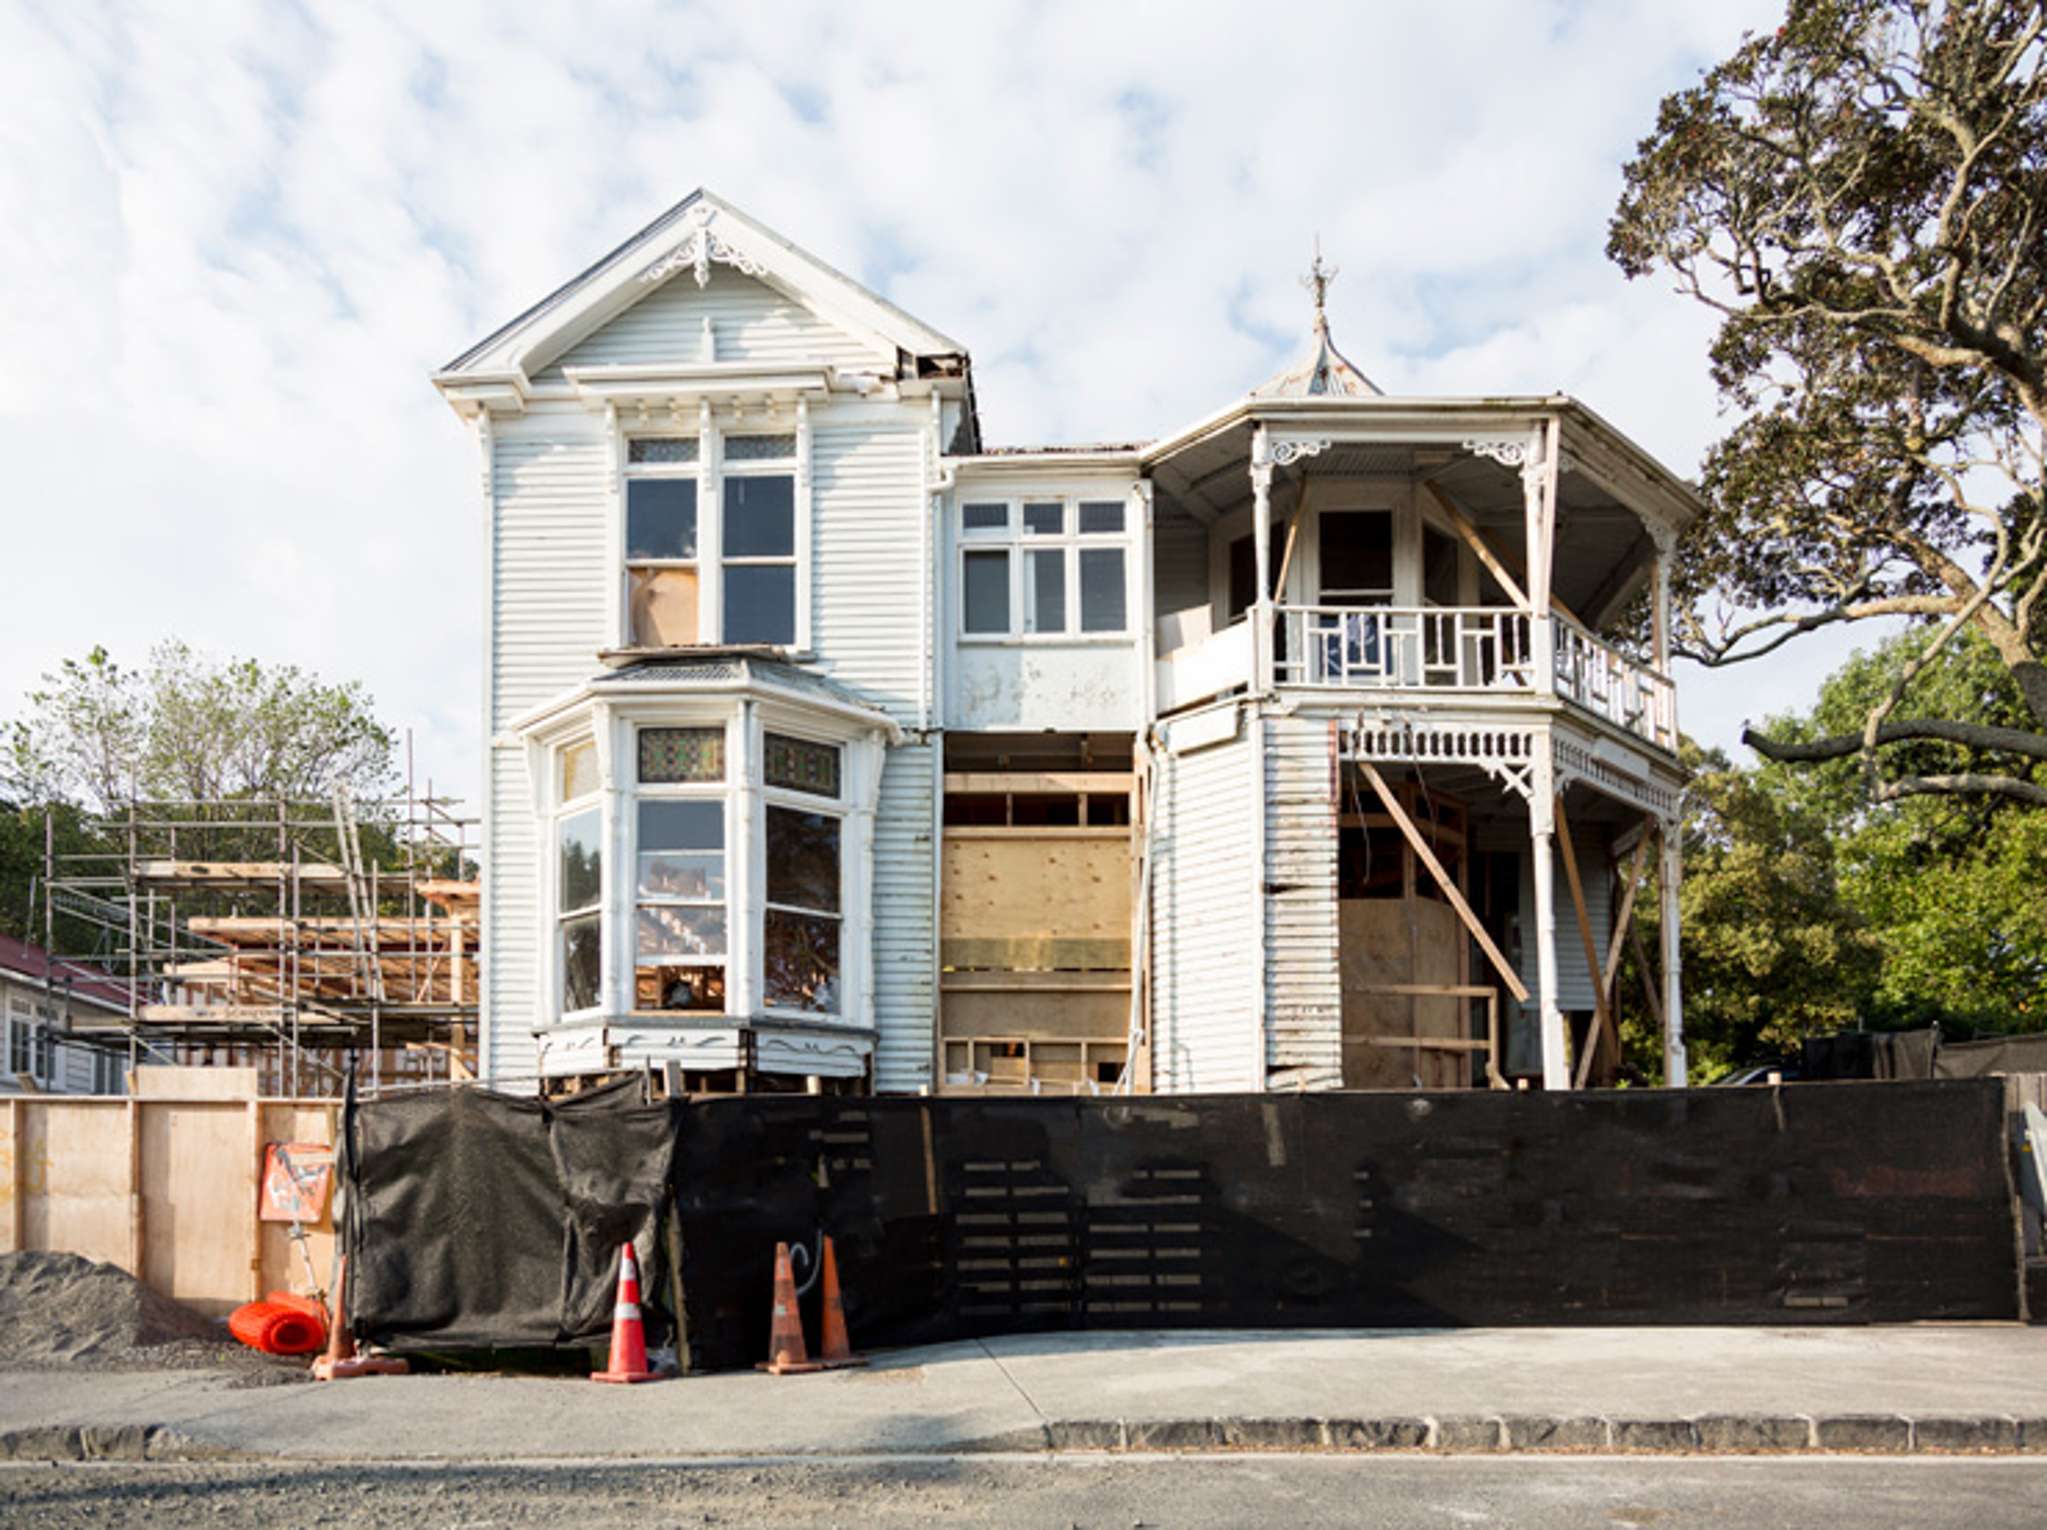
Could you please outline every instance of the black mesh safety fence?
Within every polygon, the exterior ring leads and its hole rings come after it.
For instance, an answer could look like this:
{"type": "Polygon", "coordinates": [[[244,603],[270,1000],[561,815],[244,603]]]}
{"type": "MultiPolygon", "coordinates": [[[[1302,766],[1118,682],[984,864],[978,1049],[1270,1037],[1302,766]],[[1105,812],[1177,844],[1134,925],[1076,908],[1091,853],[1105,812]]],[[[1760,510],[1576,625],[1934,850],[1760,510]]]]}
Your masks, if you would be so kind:
{"type": "Polygon", "coordinates": [[[611,1328],[621,1245],[631,1240],[656,1328],[665,1266],[659,1233],[677,1138],[668,1104],[643,1104],[640,1085],[630,1081],[554,1102],[465,1088],[360,1101],[347,1111],[342,1166],[347,1189],[343,1235],[351,1256],[347,1305],[359,1337],[396,1347],[523,1347],[600,1340],[611,1328]]]}
{"type": "Polygon", "coordinates": [[[820,1238],[833,1237],[855,1347],[890,1347],[1019,1332],[1100,1329],[1837,1323],[2018,1317],[2020,1277],[2000,1085],[1988,1080],[1584,1094],[1378,1093],[1106,1099],[747,1096],[647,1107],[594,1103],[555,1110],[474,1090],[359,1107],[366,1214],[353,1232],[369,1270],[355,1305],[366,1332],[387,1342],[477,1334],[497,1344],[550,1342],[602,1333],[585,1224],[652,1238],[648,1191],[669,1174],[687,1349],[696,1368],[745,1366],[766,1353],[775,1243],[792,1244],[810,1333],[816,1334],[820,1238]],[[588,1151],[549,1151],[581,1129],[588,1151]]]}

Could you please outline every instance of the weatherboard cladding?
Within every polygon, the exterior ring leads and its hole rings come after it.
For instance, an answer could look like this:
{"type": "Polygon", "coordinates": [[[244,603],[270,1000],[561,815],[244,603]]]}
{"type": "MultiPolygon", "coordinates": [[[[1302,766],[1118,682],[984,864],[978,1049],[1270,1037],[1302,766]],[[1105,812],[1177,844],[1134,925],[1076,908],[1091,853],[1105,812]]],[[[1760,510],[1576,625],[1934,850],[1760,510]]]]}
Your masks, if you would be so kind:
{"type": "Polygon", "coordinates": [[[849,420],[836,407],[817,416],[812,436],[811,643],[829,677],[905,723],[916,721],[924,658],[919,612],[923,609],[923,519],[929,512],[923,481],[927,418],[905,405],[880,408],[848,406],[849,420]]]}
{"type": "Polygon", "coordinates": [[[1154,587],[1157,612],[1161,616],[1211,604],[1208,529],[1183,513],[1161,505],[1156,515],[1153,548],[1154,587]]]}
{"type": "Polygon", "coordinates": [[[1337,843],[1334,722],[1322,717],[1269,717],[1262,725],[1267,745],[1265,791],[1267,877],[1264,902],[1268,1017],[1265,1059],[1274,1083],[1289,1087],[1338,1087],[1341,1082],[1341,990],[1338,966],[1337,843]]]}
{"type": "MultiPolygon", "coordinates": [[[[1584,946],[1562,861],[1563,842],[1558,838],[1553,856],[1555,943],[1559,1010],[1591,1011],[1595,1006],[1594,985],[1585,957],[1584,946]]],[[[1596,950],[1601,961],[1605,961],[1612,900],[1607,828],[1599,823],[1573,824],[1573,836],[1578,848],[1577,860],[1596,950]]],[[[1520,873],[1520,894],[1524,930],[1535,929],[1532,859],[1524,850],[1520,873]]],[[[1532,995],[1538,987],[1533,939],[1522,939],[1518,972],[1532,995]]]]}
{"type": "Polygon", "coordinates": [[[565,368],[607,365],[687,364],[707,359],[783,364],[820,363],[849,370],[895,370],[895,351],[842,331],[768,285],[723,265],[713,265],[707,287],[699,288],[692,274],[684,270],[536,373],[535,382],[559,381],[565,368]],[[711,322],[715,350],[712,358],[702,357],[702,324],[707,317],[711,322]]]}
{"type": "MultiPolygon", "coordinates": [[[[600,422],[580,411],[539,413],[499,424],[494,441],[490,608],[492,732],[502,731],[509,719],[587,679],[593,656],[605,645],[607,569],[604,535],[609,460],[600,422]]],[[[494,1076],[523,1078],[537,1071],[533,1029],[539,1017],[536,887],[538,850],[523,746],[492,746],[487,868],[488,930],[481,975],[486,1067],[494,1076]]]]}
{"type": "Polygon", "coordinates": [[[933,823],[938,750],[927,743],[890,747],[885,756],[874,838],[874,973],[876,1030],[875,1087],[883,1092],[911,1092],[932,1084],[935,1013],[935,965],[933,823]]]}
{"type": "Polygon", "coordinates": [[[1152,846],[1153,1069],[1155,1086],[1160,1092],[1208,1092],[1259,1088],[1253,999],[1253,816],[1251,743],[1241,740],[1177,756],[1161,756],[1152,846]]]}

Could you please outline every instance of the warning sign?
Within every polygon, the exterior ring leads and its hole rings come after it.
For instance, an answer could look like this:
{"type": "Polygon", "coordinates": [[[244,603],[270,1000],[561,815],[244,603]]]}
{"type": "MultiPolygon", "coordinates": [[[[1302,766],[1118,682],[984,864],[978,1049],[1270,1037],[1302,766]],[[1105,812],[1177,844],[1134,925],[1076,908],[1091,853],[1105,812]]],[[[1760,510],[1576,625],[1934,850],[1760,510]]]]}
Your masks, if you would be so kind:
{"type": "Polygon", "coordinates": [[[335,1157],[331,1147],[323,1144],[271,1143],[266,1145],[259,1220],[283,1222],[319,1222],[325,1215],[335,1157]]]}

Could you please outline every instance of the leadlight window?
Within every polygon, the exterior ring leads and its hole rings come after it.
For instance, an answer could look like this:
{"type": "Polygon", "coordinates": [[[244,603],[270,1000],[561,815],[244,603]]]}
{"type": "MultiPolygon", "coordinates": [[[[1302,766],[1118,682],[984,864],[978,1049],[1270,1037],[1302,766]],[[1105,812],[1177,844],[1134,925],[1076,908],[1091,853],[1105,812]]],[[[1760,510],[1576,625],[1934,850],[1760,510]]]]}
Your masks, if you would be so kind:
{"type": "Polygon", "coordinates": [[[779,461],[795,458],[797,445],[794,433],[771,433],[769,434],[729,435],[724,438],[723,446],[724,460],[729,463],[771,460],[779,461]]]}
{"type": "Polygon", "coordinates": [[[638,761],[637,778],[642,784],[717,783],[725,779],[725,728],[718,726],[685,728],[643,728],[638,731],[638,761]]]}
{"type": "Polygon", "coordinates": [[[693,438],[636,438],[628,443],[628,475],[625,481],[628,600],[631,643],[646,647],[681,647],[698,642],[699,599],[697,441],[693,438]]]}
{"type": "Polygon", "coordinates": [[[699,460],[699,443],[695,437],[637,437],[628,442],[628,462],[632,464],[693,464],[699,460]]]}
{"type": "Polygon", "coordinates": [[[769,804],[765,811],[767,879],[763,926],[765,1003],[768,1008],[822,1014],[838,1012],[842,912],[840,892],[841,825],[838,816],[769,804]]]}
{"type": "Polygon", "coordinates": [[[763,772],[765,785],[834,798],[840,794],[840,749],[835,746],[768,732],[763,740],[763,772]]]}

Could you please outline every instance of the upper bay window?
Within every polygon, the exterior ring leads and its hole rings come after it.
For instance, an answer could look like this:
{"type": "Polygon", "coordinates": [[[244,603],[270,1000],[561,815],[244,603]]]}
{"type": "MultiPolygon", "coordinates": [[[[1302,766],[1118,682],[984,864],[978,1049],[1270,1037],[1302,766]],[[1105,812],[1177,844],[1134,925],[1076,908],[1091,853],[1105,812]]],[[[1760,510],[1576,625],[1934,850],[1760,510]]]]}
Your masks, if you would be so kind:
{"type": "Polygon", "coordinates": [[[635,436],[627,442],[623,487],[625,504],[626,638],[631,646],[660,648],[715,644],[796,647],[800,638],[801,498],[798,432],[718,433],[716,451],[708,452],[699,436],[635,436]],[[715,514],[704,513],[714,499],[715,514]]]}
{"type": "Polygon", "coordinates": [[[961,504],[959,525],[961,633],[965,637],[1121,636],[1129,630],[1128,571],[1129,567],[1128,508],[1123,500],[1047,496],[1016,501],[971,501],[961,504]]]}

